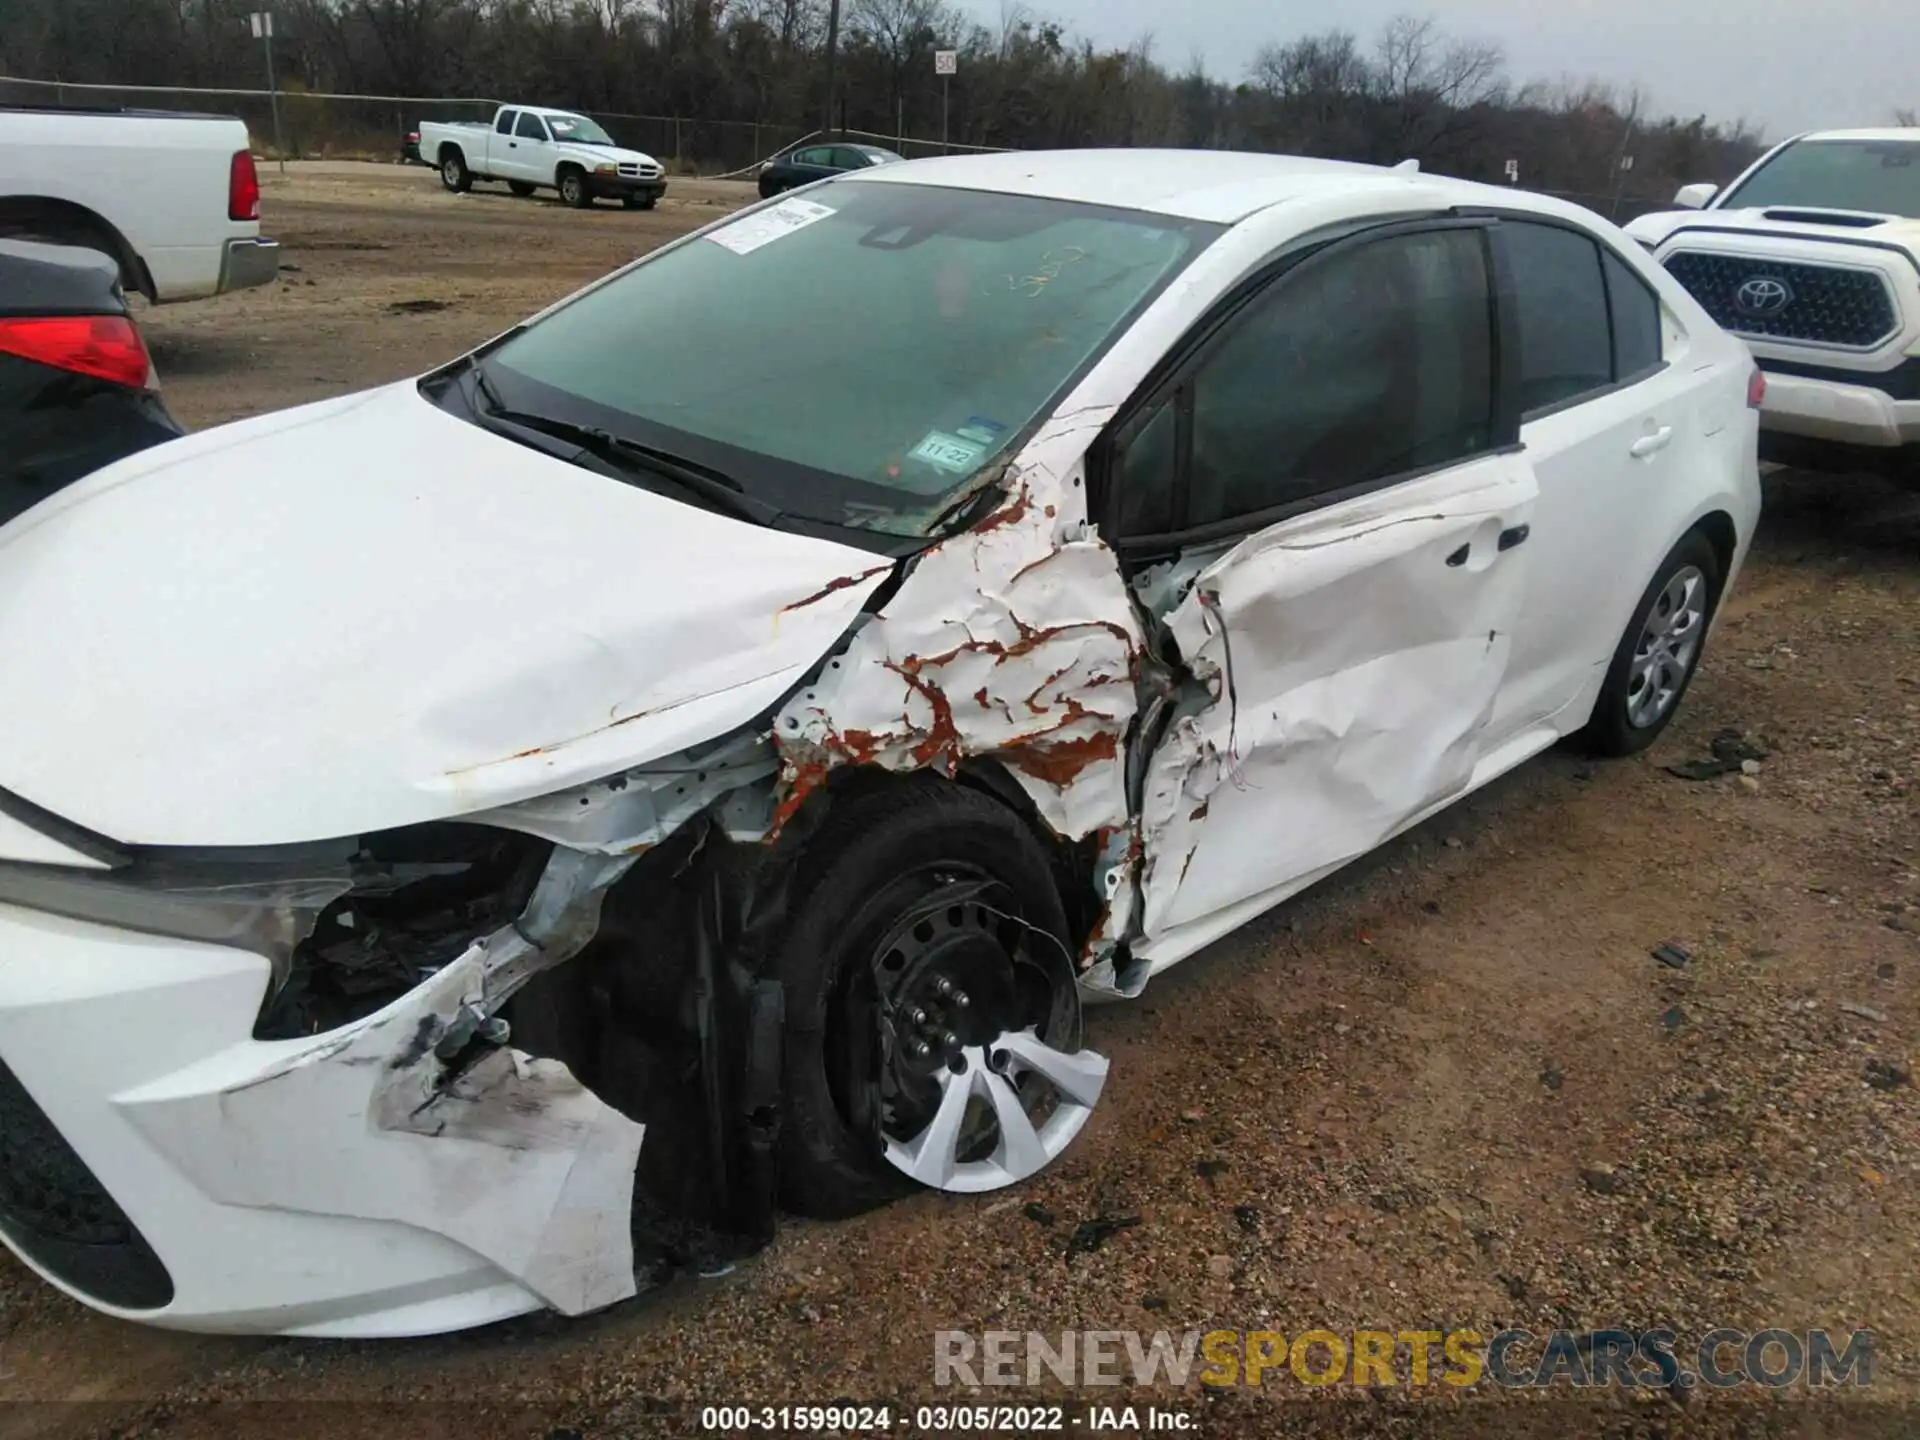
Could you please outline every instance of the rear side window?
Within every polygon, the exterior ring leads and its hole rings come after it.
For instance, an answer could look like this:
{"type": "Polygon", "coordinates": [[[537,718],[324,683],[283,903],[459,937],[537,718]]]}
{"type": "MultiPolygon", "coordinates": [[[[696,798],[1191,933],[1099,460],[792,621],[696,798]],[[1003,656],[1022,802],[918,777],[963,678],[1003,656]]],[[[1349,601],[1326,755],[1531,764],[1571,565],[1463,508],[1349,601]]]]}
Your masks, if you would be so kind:
{"type": "Polygon", "coordinates": [[[1611,384],[1614,378],[1609,307],[1599,248],[1590,238],[1572,230],[1537,224],[1504,221],[1501,228],[1513,286],[1520,354],[1520,394],[1522,415],[1531,415],[1611,384]]]}
{"type": "Polygon", "coordinates": [[[515,132],[518,137],[539,141],[547,140],[547,132],[540,118],[532,113],[522,113],[515,132]]]}
{"type": "MultiPolygon", "coordinates": [[[[1492,315],[1480,230],[1450,229],[1389,236],[1307,260],[1255,301],[1191,377],[1192,432],[1185,527],[1195,528],[1275,509],[1358,484],[1457,461],[1489,448],[1493,417],[1492,315]]],[[[1123,509],[1151,515],[1153,502],[1122,496],[1123,509]]]]}
{"type": "Polygon", "coordinates": [[[1632,380],[1659,367],[1663,359],[1659,299],[1647,284],[1610,250],[1601,250],[1613,333],[1615,376],[1616,381],[1632,380]]]}
{"type": "Polygon", "coordinates": [[[518,112],[509,110],[501,112],[497,117],[494,129],[498,133],[504,135],[512,133],[518,112]]]}

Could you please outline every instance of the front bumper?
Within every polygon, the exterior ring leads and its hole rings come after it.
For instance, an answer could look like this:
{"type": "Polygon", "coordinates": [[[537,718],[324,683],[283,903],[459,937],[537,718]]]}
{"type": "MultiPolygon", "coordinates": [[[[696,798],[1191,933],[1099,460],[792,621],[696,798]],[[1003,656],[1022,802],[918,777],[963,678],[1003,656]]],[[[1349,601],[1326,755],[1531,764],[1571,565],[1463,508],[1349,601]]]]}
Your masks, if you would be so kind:
{"type": "Polygon", "coordinates": [[[223,252],[218,289],[220,293],[265,285],[278,278],[280,247],[277,241],[265,239],[239,239],[228,242],[223,252]]]}
{"type": "Polygon", "coordinates": [[[664,176],[647,179],[614,176],[588,175],[589,191],[597,198],[647,198],[658,199],[668,189],[664,176]]]}
{"type": "Polygon", "coordinates": [[[364,1337],[441,1333],[548,1306],[579,1314],[635,1293],[629,1218],[642,1127],[601,1102],[558,1063],[498,1049],[452,1084],[432,1077],[434,1024],[479,993],[485,945],[476,947],[377,1014],[319,1037],[261,1042],[250,1037],[269,977],[269,961],[245,950],[143,935],[0,904],[0,1059],[23,1093],[0,1107],[0,1236],[36,1272],[99,1310],[161,1326],[201,1331],[364,1337]],[[58,1131],[75,1163],[21,1167],[36,1124],[58,1131]],[[63,1204],[44,1188],[90,1174],[98,1188],[63,1204]],[[130,1233],[103,1245],[116,1214],[130,1233]]]}
{"type": "Polygon", "coordinates": [[[1897,399],[1872,386],[1767,370],[1767,391],[1761,415],[1762,430],[1811,440],[1884,449],[1920,443],[1920,400],[1897,399]]]}

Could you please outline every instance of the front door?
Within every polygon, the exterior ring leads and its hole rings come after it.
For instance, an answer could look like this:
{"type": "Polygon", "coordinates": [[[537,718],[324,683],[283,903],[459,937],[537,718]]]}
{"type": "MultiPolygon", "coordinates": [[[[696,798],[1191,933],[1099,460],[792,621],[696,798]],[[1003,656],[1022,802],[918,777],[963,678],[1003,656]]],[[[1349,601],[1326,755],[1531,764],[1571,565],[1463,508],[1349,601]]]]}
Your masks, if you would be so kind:
{"type": "Polygon", "coordinates": [[[1248,299],[1157,393],[1124,420],[1105,466],[1105,513],[1176,690],[1135,764],[1134,801],[1142,822],[1144,934],[1134,953],[1161,969],[1455,797],[1467,788],[1506,669],[1528,558],[1537,484],[1497,405],[1486,225],[1446,222],[1385,227],[1332,244],[1293,265],[1248,299]]]}
{"type": "Polygon", "coordinates": [[[554,168],[550,154],[551,146],[545,124],[541,117],[531,112],[522,112],[507,147],[508,165],[501,178],[551,185],[554,180],[554,168]]]}

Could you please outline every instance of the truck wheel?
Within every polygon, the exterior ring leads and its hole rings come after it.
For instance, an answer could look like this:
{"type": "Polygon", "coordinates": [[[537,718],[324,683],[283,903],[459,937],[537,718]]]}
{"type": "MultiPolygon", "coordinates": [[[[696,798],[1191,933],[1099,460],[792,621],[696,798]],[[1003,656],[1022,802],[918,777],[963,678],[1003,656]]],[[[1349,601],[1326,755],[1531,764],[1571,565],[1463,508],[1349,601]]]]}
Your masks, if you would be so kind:
{"type": "Polygon", "coordinates": [[[810,845],[792,892],[800,898],[773,972],[785,987],[784,1104],[778,1144],[782,1199],[795,1212],[819,1218],[847,1217],[922,1186],[966,1194],[1019,1184],[1058,1157],[1084,1125],[1106,1081],[1107,1061],[1080,1046],[1081,1012],[1064,911],[1047,856],[1028,827],[1002,804],[958,785],[914,782],[838,801],[810,845]]]}
{"type": "Polygon", "coordinates": [[[465,193],[471,189],[473,178],[461,152],[456,149],[450,149],[442,153],[440,173],[444,188],[453,193],[465,193]]]}
{"type": "Polygon", "coordinates": [[[532,182],[516,181],[508,181],[508,188],[513,195],[522,198],[526,198],[535,194],[537,188],[532,182]]]}
{"type": "Polygon", "coordinates": [[[563,203],[575,209],[592,208],[593,197],[589,189],[583,172],[571,168],[561,172],[558,178],[558,190],[563,203]]]}

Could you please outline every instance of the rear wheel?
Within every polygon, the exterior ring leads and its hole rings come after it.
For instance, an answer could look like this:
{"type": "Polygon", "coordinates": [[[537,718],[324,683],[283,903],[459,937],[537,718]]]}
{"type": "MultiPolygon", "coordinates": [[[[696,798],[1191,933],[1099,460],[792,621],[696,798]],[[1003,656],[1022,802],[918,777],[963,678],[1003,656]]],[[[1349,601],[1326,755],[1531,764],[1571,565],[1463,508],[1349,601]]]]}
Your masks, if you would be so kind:
{"type": "Polygon", "coordinates": [[[522,181],[514,180],[508,182],[508,188],[513,195],[522,198],[526,198],[535,194],[537,188],[533,183],[522,181]]]}
{"type": "Polygon", "coordinates": [[[1080,1048],[1080,1007],[1063,911],[1047,856],[1026,826],[1000,803],[959,786],[917,782],[841,802],[813,841],[794,892],[803,896],[777,964],[787,1006],[780,1168],[783,1201],[796,1212],[828,1219],[857,1213],[920,1186],[976,1193],[1021,1182],[1055,1159],[1081,1130],[1105,1083],[1106,1060],[1080,1048]]]}
{"type": "Polygon", "coordinates": [[[576,169],[567,169],[558,176],[558,189],[563,202],[573,208],[583,209],[592,207],[593,198],[583,172],[576,169]]]}
{"type": "Polygon", "coordinates": [[[1704,534],[1696,530],[1685,536],[1665,558],[1636,606],[1635,615],[1618,645],[1586,733],[1593,748],[1603,755],[1627,756],[1649,747],[1672,719],[1697,669],[1722,582],[1718,555],[1704,534]]]}
{"type": "Polygon", "coordinates": [[[453,193],[464,193],[471,189],[473,177],[464,160],[462,153],[456,149],[449,149],[441,156],[440,173],[444,188],[453,193]]]}

